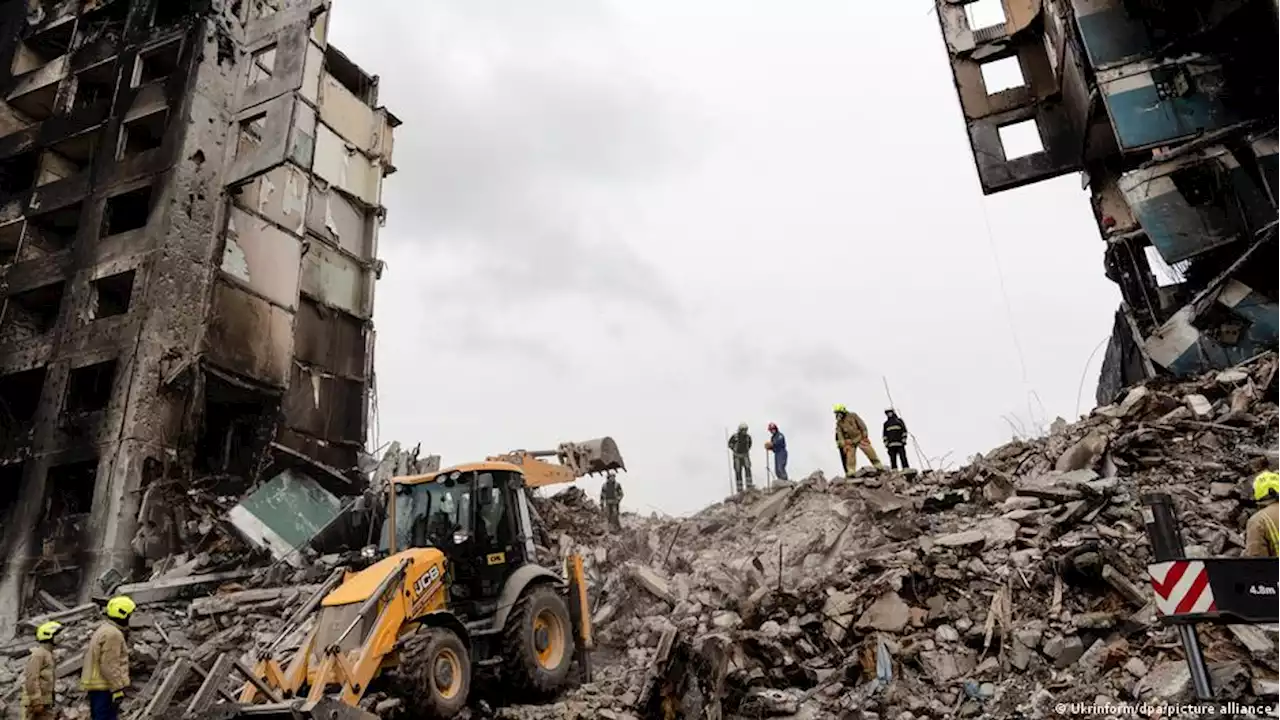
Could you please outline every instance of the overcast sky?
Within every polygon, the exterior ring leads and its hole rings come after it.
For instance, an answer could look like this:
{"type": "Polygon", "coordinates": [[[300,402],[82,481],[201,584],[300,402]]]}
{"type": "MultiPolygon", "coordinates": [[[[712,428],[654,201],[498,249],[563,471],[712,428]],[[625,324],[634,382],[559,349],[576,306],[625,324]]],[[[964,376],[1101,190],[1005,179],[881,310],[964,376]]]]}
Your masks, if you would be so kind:
{"type": "Polygon", "coordinates": [[[1077,175],[983,199],[930,1],[769,0],[336,0],[330,40],[381,79],[380,100],[403,120],[383,198],[389,212],[378,252],[387,264],[376,297],[379,441],[419,442],[451,464],[514,448],[551,448],[561,441],[612,435],[628,461],[625,509],[687,513],[721,499],[730,485],[725,430],[746,421],[755,437],[757,482],[763,482],[765,425],[776,421],[789,439],[793,478],[818,469],[839,473],[830,406],[844,402],[871,424],[878,449],[887,378],[898,408],[928,455],[956,463],[1011,439],[1010,420],[1027,428],[1092,407],[1100,350],[1079,387],[1088,358],[1108,334],[1119,291],[1103,276],[1102,251],[1077,175]]]}

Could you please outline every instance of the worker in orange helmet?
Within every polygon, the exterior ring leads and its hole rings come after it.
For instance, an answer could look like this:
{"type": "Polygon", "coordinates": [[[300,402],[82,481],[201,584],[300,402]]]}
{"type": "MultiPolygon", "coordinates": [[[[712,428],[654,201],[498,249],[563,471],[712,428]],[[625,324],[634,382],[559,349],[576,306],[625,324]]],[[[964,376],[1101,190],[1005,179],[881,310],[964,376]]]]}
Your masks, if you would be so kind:
{"type": "Polygon", "coordinates": [[[767,427],[770,438],[765,444],[765,450],[774,452],[775,472],[778,480],[784,481],[788,480],[786,469],[788,454],[785,436],[780,432],[776,423],[770,422],[767,427]]]}

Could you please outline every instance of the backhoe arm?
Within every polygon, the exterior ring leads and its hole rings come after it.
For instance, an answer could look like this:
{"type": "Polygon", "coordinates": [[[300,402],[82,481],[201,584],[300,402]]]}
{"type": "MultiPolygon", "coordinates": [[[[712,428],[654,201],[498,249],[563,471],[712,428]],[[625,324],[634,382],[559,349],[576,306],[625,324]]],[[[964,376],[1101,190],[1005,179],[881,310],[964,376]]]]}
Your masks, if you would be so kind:
{"type": "Polygon", "coordinates": [[[556,450],[544,450],[536,451],[518,450],[497,456],[491,456],[486,460],[508,462],[521,467],[528,487],[535,488],[558,484],[570,483],[583,476],[615,470],[625,470],[625,464],[616,443],[611,437],[606,436],[578,443],[571,442],[561,443],[556,450]],[[560,464],[555,464],[540,459],[555,457],[560,464]]]}

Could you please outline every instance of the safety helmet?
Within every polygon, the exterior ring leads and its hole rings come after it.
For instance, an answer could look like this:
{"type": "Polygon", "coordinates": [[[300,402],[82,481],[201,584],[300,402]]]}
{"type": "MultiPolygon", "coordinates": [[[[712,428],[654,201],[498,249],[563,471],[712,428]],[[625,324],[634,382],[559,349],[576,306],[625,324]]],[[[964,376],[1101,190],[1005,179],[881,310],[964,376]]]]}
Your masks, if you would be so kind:
{"type": "Polygon", "coordinates": [[[779,427],[775,424],[777,423],[770,422],[767,427],[767,429],[771,432],[776,432],[778,428],[779,427]]]}
{"type": "Polygon", "coordinates": [[[891,415],[895,413],[895,412],[894,408],[886,408],[884,412],[885,412],[886,415],[891,415]]]}
{"type": "Polygon", "coordinates": [[[836,414],[842,414],[848,412],[846,406],[843,404],[836,404],[833,409],[836,414]]]}
{"type": "Polygon", "coordinates": [[[62,628],[62,624],[56,621],[49,621],[40,625],[35,632],[37,640],[43,642],[53,641],[54,637],[62,628]]]}
{"type": "Polygon", "coordinates": [[[740,431],[744,431],[748,430],[748,425],[745,423],[741,423],[738,427],[739,432],[740,431]]]}
{"type": "Polygon", "coordinates": [[[1280,474],[1274,471],[1265,471],[1260,473],[1255,477],[1253,485],[1254,495],[1255,501],[1261,501],[1271,496],[1280,495],[1280,474]]]}
{"type": "Polygon", "coordinates": [[[119,620],[127,620],[136,608],[136,603],[128,596],[121,595],[111,598],[106,605],[105,613],[108,617],[119,620]]]}

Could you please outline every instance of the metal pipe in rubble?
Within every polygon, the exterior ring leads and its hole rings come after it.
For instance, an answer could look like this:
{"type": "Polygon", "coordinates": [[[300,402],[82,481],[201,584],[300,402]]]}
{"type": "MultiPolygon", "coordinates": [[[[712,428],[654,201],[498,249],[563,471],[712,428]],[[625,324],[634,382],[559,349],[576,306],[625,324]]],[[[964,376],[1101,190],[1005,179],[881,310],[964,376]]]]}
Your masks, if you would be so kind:
{"type": "MultiPolygon", "coordinates": [[[[1185,550],[1176,517],[1171,496],[1165,493],[1149,493],[1142,496],[1144,522],[1152,550],[1153,559],[1157,562],[1176,560],[1185,557],[1185,550]]],[[[1206,701],[1213,699],[1213,690],[1209,674],[1194,625],[1179,625],[1177,629],[1180,636],[1197,699],[1206,701]]]]}

